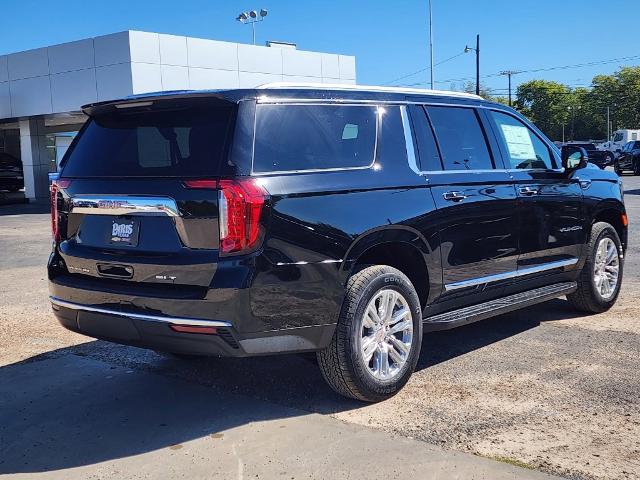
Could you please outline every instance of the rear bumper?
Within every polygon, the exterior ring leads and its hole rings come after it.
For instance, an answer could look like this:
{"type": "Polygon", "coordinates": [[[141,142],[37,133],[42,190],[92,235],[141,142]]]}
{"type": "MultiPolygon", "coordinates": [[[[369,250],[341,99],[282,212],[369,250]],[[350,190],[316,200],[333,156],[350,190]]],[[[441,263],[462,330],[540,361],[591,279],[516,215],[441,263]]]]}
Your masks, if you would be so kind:
{"type": "Polygon", "coordinates": [[[109,308],[71,302],[52,296],[50,298],[54,314],[59,322],[67,329],[92,337],[117,343],[176,353],[200,355],[241,357],[248,356],[315,351],[324,348],[329,344],[335,328],[334,324],[294,328],[241,335],[228,321],[165,316],[128,312],[117,307],[109,308]],[[174,331],[171,326],[213,327],[216,333],[187,333],[174,331]]]}

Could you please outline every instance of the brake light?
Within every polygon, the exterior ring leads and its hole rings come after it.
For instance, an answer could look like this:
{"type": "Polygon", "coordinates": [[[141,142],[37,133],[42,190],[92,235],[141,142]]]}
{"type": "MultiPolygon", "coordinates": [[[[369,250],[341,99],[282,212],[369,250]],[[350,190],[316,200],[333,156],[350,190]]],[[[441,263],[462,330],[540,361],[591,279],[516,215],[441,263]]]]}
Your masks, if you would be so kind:
{"type": "Polygon", "coordinates": [[[269,194],[265,188],[258,184],[255,179],[225,180],[196,179],[182,181],[185,187],[193,189],[218,189],[219,221],[220,253],[225,254],[240,253],[249,251],[255,248],[262,238],[262,229],[260,221],[263,206],[269,194]]]}
{"type": "Polygon", "coordinates": [[[220,233],[220,247],[221,253],[236,253],[253,249],[261,239],[262,229],[260,222],[261,214],[268,192],[253,179],[248,180],[220,180],[219,185],[219,211],[220,233]]]}
{"type": "Polygon", "coordinates": [[[58,179],[52,183],[51,190],[51,223],[52,237],[56,242],[60,240],[59,222],[58,214],[57,195],[59,190],[66,188],[71,184],[71,181],[66,179],[58,179]]]}

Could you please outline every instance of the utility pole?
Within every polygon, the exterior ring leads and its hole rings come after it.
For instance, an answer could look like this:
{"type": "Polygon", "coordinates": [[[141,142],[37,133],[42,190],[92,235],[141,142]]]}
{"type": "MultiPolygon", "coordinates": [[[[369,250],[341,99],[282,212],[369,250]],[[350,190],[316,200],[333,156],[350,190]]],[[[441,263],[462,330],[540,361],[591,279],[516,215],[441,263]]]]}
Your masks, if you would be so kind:
{"type": "Polygon", "coordinates": [[[609,142],[611,138],[610,129],[610,108],[611,107],[607,106],[607,142],[609,142]]]}
{"type": "Polygon", "coordinates": [[[522,72],[514,70],[507,70],[505,71],[499,72],[500,75],[507,76],[508,78],[508,93],[509,105],[511,108],[512,104],[512,84],[511,79],[512,75],[515,75],[522,72]]]}
{"type": "Polygon", "coordinates": [[[430,59],[430,84],[432,91],[434,88],[434,66],[433,43],[433,32],[432,9],[432,0],[429,0],[429,37],[430,59]]]}

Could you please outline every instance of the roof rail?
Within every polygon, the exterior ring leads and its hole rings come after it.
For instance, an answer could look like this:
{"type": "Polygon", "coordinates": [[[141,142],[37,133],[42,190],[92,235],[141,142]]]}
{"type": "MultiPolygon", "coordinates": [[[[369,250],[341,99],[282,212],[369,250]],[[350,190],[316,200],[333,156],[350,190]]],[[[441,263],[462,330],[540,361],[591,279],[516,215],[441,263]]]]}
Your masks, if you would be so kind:
{"type": "Polygon", "coordinates": [[[430,95],[436,95],[476,99],[483,99],[479,95],[462,92],[398,87],[374,86],[365,85],[345,84],[313,83],[275,82],[264,84],[260,85],[255,88],[260,90],[277,89],[316,89],[333,90],[356,91],[379,92],[430,95]]]}

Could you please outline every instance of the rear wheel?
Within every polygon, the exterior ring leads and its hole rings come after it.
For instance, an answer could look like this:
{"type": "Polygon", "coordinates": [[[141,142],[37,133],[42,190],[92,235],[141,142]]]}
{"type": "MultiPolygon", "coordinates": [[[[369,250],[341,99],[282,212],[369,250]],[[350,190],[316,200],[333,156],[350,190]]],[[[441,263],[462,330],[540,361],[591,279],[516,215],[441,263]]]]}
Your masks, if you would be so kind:
{"type": "Polygon", "coordinates": [[[418,296],[410,280],[400,271],[390,266],[378,265],[365,268],[352,276],[348,282],[346,295],[333,338],[328,348],[318,353],[318,362],[325,380],[337,392],[345,396],[369,402],[381,401],[394,395],[405,385],[415,368],[420,350],[422,338],[422,315],[418,296]]]}
{"type": "Polygon", "coordinates": [[[588,246],[588,255],[578,280],[578,290],[567,297],[574,307],[584,312],[598,313],[608,310],[615,302],[619,294],[623,270],[623,251],[619,237],[614,227],[605,222],[599,222],[593,225],[590,240],[588,246]]]}
{"type": "Polygon", "coordinates": [[[604,169],[611,164],[613,160],[613,156],[612,154],[607,152],[604,156],[603,159],[604,162],[601,168],[604,169]]]}
{"type": "Polygon", "coordinates": [[[616,174],[620,176],[623,172],[619,165],[619,164],[616,160],[614,163],[614,170],[616,174]]]}
{"type": "Polygon", "coordinates": [[[634,159],[632,165],[633,174],[637,176],[640,175],[640,160],[634,159]]]}

